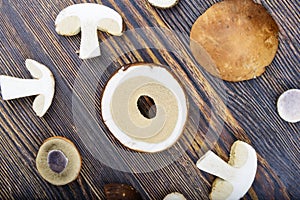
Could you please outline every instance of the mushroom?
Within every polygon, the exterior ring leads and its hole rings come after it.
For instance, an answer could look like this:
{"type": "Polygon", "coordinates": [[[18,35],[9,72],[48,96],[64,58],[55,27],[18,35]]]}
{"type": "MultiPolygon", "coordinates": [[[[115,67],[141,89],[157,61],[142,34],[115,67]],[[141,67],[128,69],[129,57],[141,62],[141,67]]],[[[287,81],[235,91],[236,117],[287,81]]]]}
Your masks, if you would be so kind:
{"type": "Polygon", "coordinates": [[[47,139],[40,147],[36,158],[36,164],[38,171],[43,178],[50,183],[54,185],[64,185],[70,183],[78,177],[81,167],[81,157],[77,149],[73,143],[69,140],[63,137],[56,136],[47,139]]]}
{"type": "Polygon", "coordinates": [[[53,98],[55,90],[55,81],[53,76],[50,70],[46,66],[28,58],[25,62],[26,67],[35,79],[22,79],[14,77],[3,75],[0,76],[0,80],[2,95],[3,100],[9,100],[36,95],[39,95],[35,99],[33,103],[33,109],[39,117],[43,116],[51,105],[53,98]]]}
{"type": "Polygon", "coordinates": [[[82,3],[69,6],[60,12],[57,17],[55,23],[56,28],[56,32],[61,35],[70,36],[78,34],[81,29],[81,36],[80,53],[79,57],[82,59],[86,59],[99,56],[101,54],[100,51],[98,38],[97,33],[97,29],[108,33],[114,35],[118,36],[122,34],[123,28],[123,22],[122,18],[119,13],[112,9],[106,6],[92,3],[82,3]]]}
{"type": "Polygon", "coordinates": [[[142,198],[138,192],[137,193],[136,189],[129,185],[123,184],[114,183],[110,184],[106,184],[104,187],[105,199],[108,200],[142,200],[142,198]]]}
{"type": "Polygon", "coordinates": [[[173,75],[167,70],[161,66],[155,64],[143,63],[133,64],[129,66],[121,68],[108,82],[104,90],[101,102],[102,116],[103,120],[110,131],[122,144],[131,149],[143,152],[156,152],[165,150],[174,144],[179,138],[184,128],[187,117],[188,106],[185,93],[181,86],[173,75]],[[149,99],[153,100],[156,112],[153,118],[145,116],[140,109],[138,105],[139,99],[146,96],[149,99]]]}
{"type": "Polygon", "coordinates": [[[239,199],[243,197],[247,192],[251,186],[254,180],[257,168],[257,160],[256,151],[251,146],[244,142],[240,141],[237,141],[231,146],[230,157],[228,164],[215,154],[211,151],[209,151],[203,156],[198,160],[196,164],[199,169],[209,173],[218,177],[214,182],[212,186],[212,191],[210,195],[210,199],[239,199]]]}
{"type": "Polygon", "coordinates": [[[149,3],[154,6],[160,8],[170,8],[176,5],[179,1],[180,0],[148,0],[149,3]]]}
{"type": "Polygon", "coordinates": [[[263,74],[266,66],[270,65],[275,55],[278,48],[278,26],[271,16],[263,6],[255,3],[251,0],[225,0],[211,6],[207,11],[198,18],[192,27],[190,35],[191,40],[190,45],[192,53],[201,66],[213,75],[227,81],[234,81],[232,82],[247,80],[255,78],[263,74]]]}
{"type": "Polygon", "coordinates": [[[171,193],[166,196],[165,197],[163,200],[186,200],[186,199],[182,194],[177,192],[172,192],[174,193],[171,193]]]}
{"type": "Polygon", "coordinates": [[[300,121],[300,90],[298,89],[290,89],[282,94],[278,99],[277,104],[277,109],[279,114],[281,118],[288,122],[295,123],[300,121]]]}

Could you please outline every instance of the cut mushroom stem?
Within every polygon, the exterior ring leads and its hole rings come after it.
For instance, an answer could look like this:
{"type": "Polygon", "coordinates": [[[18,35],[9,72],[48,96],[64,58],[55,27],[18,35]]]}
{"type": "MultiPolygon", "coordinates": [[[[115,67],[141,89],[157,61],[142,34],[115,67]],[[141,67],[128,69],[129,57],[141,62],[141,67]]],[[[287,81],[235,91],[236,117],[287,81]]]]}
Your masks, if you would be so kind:
{"type": "Polygon", "coordinates": [[[33,104],[33,108],[36,113],[40,117],[44,115],[50,106],[54,95],[54,89],[55,83],[54,78],[50,70],[45,66],[31,59],[27,59],[25,63],[27,68],[35,79],[24,79],[13,77],[2,75],[0,76],[0,80],[2,95],[3,100],[9,100],[36,95],[38,95],[35,100],[33,104]]]}
{"type": "Polygon", "coordinates": [[[87,58],[92,57],[96,57],[100,55],[101,54],[100,51],[97,33],[97,25],[95,21],[93,20],[86,19],[83,23],[82,21],[81,30],[81,39],[80,50],[79,55],[80,53],[80,58],[84,59],[87,58]]]}
{"type": "Polygon", "coordinates": [[[81,38],[80,53],[79,58],[86,59],[99,56],[100,55],[100,51],[97,33],[97,29],[107,32],[113,35],[121,35],[123,30],[123,22],[122,18],[119,13],[112,9],[106,6],[92,3],[84,3],[80,4],[76,4],[68,7],[61,11],[57,17],[55,22],[56,28],[57,33],[62,35],[69,36],[76,35],[81,31],[81,38]]]}
{"type": "Polygon", "coordinates": [[[41,80],[29,79],[24,79],[13,77],[3,75],[2,74],[0,78],[1,84],[2,96],[3,100],[10,100],[25,97],[41,94],[40,88],[41,80]]]}
{"type": "Polygon", "coordinates": [[[234,168],[227,163],[214,153],[212,151],[208,151],[204,156],[200,158],[200,159],[197,163],[198,168],[199,168],[204,171],[205,171],[210,174],[214,175],[225,180],[229,182],[232,182],[237,174],[236,168],[234,168]]]}
{"type": "Polygon", "coordinates": [[[254,180],[257,168],[257,159],[256,152],[251,146],[246,143],[241,141],[238,141],[233,144],[230,154],[230,159],[228,164],[211,151],[208,151],[205,155],[200,158],[196,164],[199,169],[216,176],[220,178],[214,182],[211,195],[210,194],[211,199],[239,199],[243,197],[247,192],[251,186],[254,180]]]}

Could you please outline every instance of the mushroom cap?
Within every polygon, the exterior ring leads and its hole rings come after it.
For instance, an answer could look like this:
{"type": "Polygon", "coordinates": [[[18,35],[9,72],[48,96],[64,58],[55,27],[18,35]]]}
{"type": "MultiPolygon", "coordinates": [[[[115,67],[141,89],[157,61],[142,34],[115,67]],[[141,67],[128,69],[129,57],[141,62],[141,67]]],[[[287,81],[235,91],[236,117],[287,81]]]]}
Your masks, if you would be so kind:
{"type": "Polygon", "coordinates": [[[62,10],[58,15],[55,21],[56,31],[58,34],[63,35],[70,36],[78,34],[81,30],[82,22],[87,20],[90,21],[95,21],[99,31],[100,30],[106,32],[113,35],[121,35],[123,30],[123,22],[122,18],[119,13],[112,9],[106,6],[93,3],[82,3],[78,4],[72,5],[62,10]]]}
{"type": "Polygon", "coordinates": [[[282,94],[278,99],[277,104],[277,109],[279,114],[281,118],[288,122],[295,123],[300,121],[300,90],[298,89],[290,89],[282,94]]]}
{"type": "Polygon", "coordinates": [[[69,140],[63,137],[56,136],[46,139],[39,149],[36,159],[36,165],[38,170],[40,174],[45,180],[54,185],[64,185],[69,183],[73,181],[78,177],[81,167],[81,157],[77,149],[73,143],[69,140]],[[66,168],[60,173],[55,172],[49,167],[48,162],[48,153],[54,150],[58,150],[62,152],[67,157],[68,161],[66,168]]]}
{"type": "Polygon", "coordinates": [[[265,71],[265,67],[269,65],[275,56],[278,46],[278,27],[274,20],[263,6],[255,3],[251,0],[225,0],[211,6],[208,10],[197,19],[192,28],[190,35],[191,40],[190,44],[192,53],[201,66],[213,75],[219,77],[224,80],[236,82],[251,79],[259,76],[265,71]]]}
{"type": "Polygon", "coordinates": [[[185,93],[181,86],[172,74],[164,68],[158,65],[146,63],[140,63],[128,66],[128,68],[122,68],[109,80],[104,90],[101,103],[102,115],[103,120],[110,131],[123,145],[131,149],[143,152],[156,152],[165,150],[174,144],[179,138],[184,128],[188,113],[188,105],[185,93]],[[157,115],[152,119],[148,119],[143,116],[139,110],[137,104],[137,99],[143,95],[150,96],[154,101],[157,108],[157,115]]]}
{"type": "Polygon", "coordinates": [[[115,200],[119,199],[126,200],[142,200],[142,198],[141,196],[136,189],[129,185],[124,184],[112,183],[110,184],[106,184],[104,187],[105,199],[108,200],[115,200]]]}
{"type": "Polygon", "coordinates": [[[30,59],[26,59],[25,63],[26,67],[34,78],[41,80],[39,86],[42,91],[35,99],[33,103],[33,109],[39,117],[41,117],[46,113],[50,106],[51,106],[55,91],[55,82],[54,77],[52,73],[46,66],[41,64],[34,60],[30,59]]]}
{"type": "Polygon", "coordinates": [[[160,8],[170,8],[176,5],[179,1],[180,0],[148,0],[149,3],[154,6],[160,8]]]}
{"type": "Polygon", "coordinates": [[[166,196],[165,197],[163,200],[186,200],[186,199],[182,194],[177,192],[172,192],[174,193],[171,193],[166,196]]]}

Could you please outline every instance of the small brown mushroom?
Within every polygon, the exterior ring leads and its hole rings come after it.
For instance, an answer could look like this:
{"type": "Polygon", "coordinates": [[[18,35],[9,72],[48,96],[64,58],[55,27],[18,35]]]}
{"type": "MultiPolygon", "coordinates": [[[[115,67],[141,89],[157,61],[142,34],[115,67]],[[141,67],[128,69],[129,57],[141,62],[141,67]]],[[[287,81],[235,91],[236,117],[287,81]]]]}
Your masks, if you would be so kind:
{"type": "Polygon", "coordinates": [[[76,179],[79,174],[81,167],[81,158],[79,153],[77,149],[73,143],[69,140],[65,138],[56,136],[57,137],[52,137],[48,139],[43,143],[38,152],[36,159],[36,165],[38,170],[40,174],[45,180],[54,185],[64,185],[69,183],[76,179]]]}
{"type": "Polygon", "coordinates": [[[108,184],[104,186],[104,190],[105,194],[107,200],[140,200],[142,199],[139,193],[131,186],[123,184],[118,184],[114,183],[116,184],[108,184]]]}
{"type": "Polygon", "coordinates": [[[199,17],[193,26],[190,34],[191,42],[190,44],[192,53],[196,59],[208,72],[225,80],[234,82],[252,79],[258,77],[265,71],[265,67],[269,65],[275,56],[278,46],[278,27],[274,20],[263,6],[255,3],[251,0],[225,0],[215,4],[199,17]]]}

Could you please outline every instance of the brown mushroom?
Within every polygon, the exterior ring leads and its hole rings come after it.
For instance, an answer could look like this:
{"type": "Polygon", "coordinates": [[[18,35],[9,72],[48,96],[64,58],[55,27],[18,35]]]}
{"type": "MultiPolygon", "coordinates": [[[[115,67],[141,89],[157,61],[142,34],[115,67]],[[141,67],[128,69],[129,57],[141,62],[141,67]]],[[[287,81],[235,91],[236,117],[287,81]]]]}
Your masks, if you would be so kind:
{"type": "Polygon", "coordinates": [[[136,190],[136,189],[129,185],[123,184],[111,183],[113,184],[108,184],[104,186],[104,190],[105,194],[107,200],[140,200],[142,199],[140,195],[136,190]]]}
{"type": "Polygon", "coordinates": [[[76,179],[79,174],[81,167],[81,158],[79,153],[77,149],[73,143],[69,140],[62,137],[57,136],[53,137],[47,139],[41,146],[38,152],[36,159],[36,165],[38,170],[40,174],[45,180],[54,185],[64,185],[69,183],[76,179]]]}
{"type": "Polygon", "coordinates": [[[190,34],[191,42],[190,44],[192,53],[196,59],[208,72],[225,80],[234,82],[252,79],[258,77],[265,71],[265,67],[269,65],[275,56],[278,46],[278,27],[274,20],[263,6],[255,3],[251,0],[225,0],[215,4],[199,17],[193,26],[190,34]]]}

